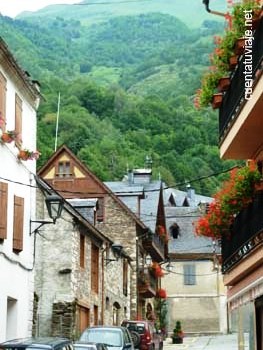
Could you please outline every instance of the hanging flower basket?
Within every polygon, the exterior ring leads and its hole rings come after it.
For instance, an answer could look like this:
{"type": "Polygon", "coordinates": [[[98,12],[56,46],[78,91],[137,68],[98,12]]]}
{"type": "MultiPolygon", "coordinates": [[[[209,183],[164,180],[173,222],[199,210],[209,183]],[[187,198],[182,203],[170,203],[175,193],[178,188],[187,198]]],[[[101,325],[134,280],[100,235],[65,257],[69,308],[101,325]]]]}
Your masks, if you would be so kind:
{"type": "Polygon", "coordinates": [[[220,108],[220,107],[222,103],[223,98],[223,94],[221,93],[216,93],[218,94],[214,94],[212,98],[212,108],[215,109],[220,108]]]}

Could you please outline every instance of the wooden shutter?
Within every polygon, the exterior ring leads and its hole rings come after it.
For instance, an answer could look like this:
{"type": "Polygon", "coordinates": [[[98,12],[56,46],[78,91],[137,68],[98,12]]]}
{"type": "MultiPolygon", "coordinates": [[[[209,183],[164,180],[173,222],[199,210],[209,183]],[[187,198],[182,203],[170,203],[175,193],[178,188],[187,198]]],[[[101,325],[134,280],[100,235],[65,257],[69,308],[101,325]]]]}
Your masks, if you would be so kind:
{"type": "Polygon", "coordinates": [[[16,93],[15,98],[15,129],[16,133],[21,135],[22,133],[22,101],[18,95],[16,93]]]}
{"type": "Polygon", "coordinates": [[[13,235],[13,251],[18,252],[22,251],[23,249],[23,233],[24,213],[24,198],[18,197],[19,196],[14,196],[14,214],[13,235]]]}
{"type": "Polygon", "coordinates": [[[7,213],[8,195],[8,184],[6,183],[0,182],[0,239],[6,239],[7,237],[7,213]]]}
{"type": "Polygon", "coordinates": [[[81,334],[86,328],[88,328],[90,325],[90,311],[89,309],[85,307],[79,306],[79,330],[81,334]]]}
{"type": "Polygon", "coordinates": [[[98,247],[93,244],[92,243],[91,252],[91,288],[94,292],[98,293],[98,289],[99,281],[98,276],[99,278],[99,251],[98,247]]]}
{"type": "MultiPolygon", "coordinates": [[[[6,119],[6,79],[0,71],[0,108],[1,116],[5,121],[6,119]]],[[[1,126],[1,128],[4,132],[5,128],[5,124],[4,122],[1,126]]]]}

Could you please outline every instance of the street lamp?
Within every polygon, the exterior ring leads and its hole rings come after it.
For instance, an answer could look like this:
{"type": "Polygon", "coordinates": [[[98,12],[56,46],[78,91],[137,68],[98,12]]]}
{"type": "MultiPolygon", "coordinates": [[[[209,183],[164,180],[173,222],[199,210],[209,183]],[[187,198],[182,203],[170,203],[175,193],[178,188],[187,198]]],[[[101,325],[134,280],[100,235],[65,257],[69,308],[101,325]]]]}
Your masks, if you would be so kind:
{"type": "Polygon", "coordinates": [[[62,211],[63,207],[63,200],[60,196],[55,194],[51,194],[51,195],[46,196],[45,202],[49,216],[52,220],[53,221],[41,220],[31,220],[30,218],[30,235],[34,233],[40,229],[43,225],[48,224],[55,224],[57,219],[61,216],[62,211]],[[31,232],[31,227],[32,223],[36,223],[40,224],[37,228],[32,231],[31,232]]]}
{"type": "Polygon", "coordinates": [[[225,17],[226,14],[218,11],[214,11],[209,8],[209,0],[204,0],[202,1],[205,6],[207,12],[209,12],[209,13],[225,17]]]}

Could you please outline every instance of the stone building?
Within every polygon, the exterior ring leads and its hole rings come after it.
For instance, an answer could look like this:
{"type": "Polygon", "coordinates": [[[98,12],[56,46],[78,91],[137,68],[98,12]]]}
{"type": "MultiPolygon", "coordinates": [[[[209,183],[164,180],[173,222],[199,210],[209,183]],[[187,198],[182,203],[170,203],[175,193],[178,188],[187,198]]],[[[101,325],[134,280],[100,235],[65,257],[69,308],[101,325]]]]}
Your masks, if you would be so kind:
{"type": "MultiPolygon", "coordinates": [[[[109,302],[112,302],[112,314],[115,319],[125,317],[129,311],[129,298],[130,292],[128,282],[131,260],[124,250],[117,251],[113,241],[107,238],[85,218],[85,207],[89,212],[90,204],[82,203],[81,209],[74,203],[65,200],[61,217],[57,220],[55,225],[45,225],[39,230],[37,226],[34,232],[36,249],[35,256],[35,300],[34,335],[43,336],[63,336],[76,339],[85,328],[91,325],[103,324],[108,317],[109,302]],[[115,280],[111,285],[110,295],[108,293],[105,306],[105,291],[110,279],[115,280]],[[108,263],[114,261],[110,267],[108,263]]],[[[51,187],[46,185],[42,180],[37,181],[41,189],[38,193],[37,216],[45,219],[46,213],[44,202],[45,194],[53,191],[51,187]]]]}
{"type": "Polygon", "coordinates": [[[194,229],[194,224],[204,212],[206,205],[212,201],[212,198],[198,195],[193,189],[189,188],[186,192],[173,189],[165,189],[165,206],[167,225],[169,232],[169,242],[168,246],[169,252],[170,262],[166,269],[166,274],[162,281],[163,287],[167,290],[168,316],[168,330],[171,334],[177,320],[181,321],[184,332],[189,334],[194,333],[200,334],[219,333],[226,333],[227,327],[226,292],[222,282],[222,275],[220,271],[220,250],[217,244],[209,238],[196,236],[194,229]]]}
{"type": "MultiPolygon", "coordinates": [[[[164,217],[160,215],[159,221],[157,219],[158,204],[155,205],[156,212],[152,220],[155,222],[154,229],[144,223],[138,214],[133,212],[109,187],[98,179],[66,146],[62,146],[58,150],[40,170],[39,175],[65,198],[78,200],[85,199],[92,199],[97,201],[98,207],[93,222],[96,228],[115,243],[122,247],[131,259],[130,264],[131,268],[129,278],[129,301],[126,307],[122,308],[112,297],[112,289],[116,284],[115,279],[111,279],[111,274],[114,275],[114,269],[115,261],[110,262],[105,266],[109,274],[105,279],[103,306],[105,310],[105,318],[103,322],[109,324],[120,324],[123,318],[130,318],[135,319],[146,315],[146,310],[147,299],[155,296],[159,285],[158,277],[154,276],[150,277],[148,271],[144,271],[144,263],[146,255],[151,255],[153,259],[159,262],[163,261],[165,256],[164,244],[162,244],[155,231],[155,227],[158,222],[164,222],[164,217]],[[138,278],[140,271],[145,275],[145,281],[144,290],[140,293],[138,287],[138,278]]],[[[143,190],[140,189],[140,196],[144,196],[143,190]]],[[[157,195],[157,203],[159,198],[157,195]]]]}

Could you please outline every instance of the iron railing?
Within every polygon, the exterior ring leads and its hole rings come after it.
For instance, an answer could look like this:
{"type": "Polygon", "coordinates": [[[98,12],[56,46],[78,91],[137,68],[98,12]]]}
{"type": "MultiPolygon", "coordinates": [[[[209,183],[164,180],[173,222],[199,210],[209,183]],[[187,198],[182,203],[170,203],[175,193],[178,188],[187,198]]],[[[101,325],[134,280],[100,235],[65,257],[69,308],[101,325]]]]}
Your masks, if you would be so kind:
{"type": "Polygon", "coordinates": [[[242,259],[246,255],[250,252],[259,244],[263,243],[263,191],[258,191],[255,195],[253,202],[249,204],[247,208],[243,209],[236,217],[233,226],[228,234],[222,235],[222,272],[225,273],[242,259]]]}
{"type": "MultiPolygon", "coordinates": [[[[239,57],[239,61],[237,66],[235,70],[231,76],[231,83],[229,88],[225,93],[219,113],[219,138],[222,139],[225,133],[230,122],[232,122],[237,116],[240,108],[243,102],[245,102],[245,73],[244,75],[245,60],[248,60],[248,53],[239,57]]],[[[253,34],[252,57],[252,79],[254,79],[257,71],[262,63],[263,57],[263,18],[262,18],[258,27],[253,34]]]]}

